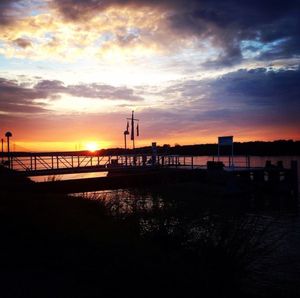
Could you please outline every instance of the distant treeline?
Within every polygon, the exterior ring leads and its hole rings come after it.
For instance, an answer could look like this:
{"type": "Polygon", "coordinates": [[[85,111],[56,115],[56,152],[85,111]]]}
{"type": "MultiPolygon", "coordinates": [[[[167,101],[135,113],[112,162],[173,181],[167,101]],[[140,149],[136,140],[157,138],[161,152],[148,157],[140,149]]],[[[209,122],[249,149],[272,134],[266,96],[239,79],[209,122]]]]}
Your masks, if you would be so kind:
{"type": "MultiPolygon", "coordinates": [[[[242,142],[244,143],[236,142],[234,144],[234,155],[246,155],[267,156],[290,155],[300,155],[300,141],[286,140],[277,140],[270,142],[257,141],[249,142],[242,142]]],[[[182,155],[186,155],[203,156],[210,155],[210,156],[218,154],[218,144],[209,144],[187,145],[180,145],[170,146],[169,144],[165,144],[162,146],[157,146],[157,150],[158,154],[182,155]]],[[[134,154],[132,153],[141,154],[148,154],[152,152],[151,146],[134,149],[136,150],[128,149],[127,150],[120,148],[106,149],[100,150],[100,154],[134,154]]],[[[231,150],[231,146],[222,146],[220,150],[220,155],[226,155],[230,154],[231,150]]]]}

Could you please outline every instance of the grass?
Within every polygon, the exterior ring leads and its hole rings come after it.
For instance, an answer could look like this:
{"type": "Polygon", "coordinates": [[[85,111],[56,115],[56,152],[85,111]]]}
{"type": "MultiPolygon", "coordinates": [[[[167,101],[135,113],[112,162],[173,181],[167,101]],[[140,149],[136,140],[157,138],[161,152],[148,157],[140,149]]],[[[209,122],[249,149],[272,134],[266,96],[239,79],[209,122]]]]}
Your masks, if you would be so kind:
{"type": "Polygon", "coordinates": [[[251,277],[253,267],[260,262],[260,258],[271,253],[275,245],[281,244],[278,235],[270,235],[270,226],[257,217],[240,218],[221,215],[209,212],[192,195],[185,192],[185,197],[178,189],[176,194],[171,190],[162,191],[158,189],[146,190],[140,191],[120,191],[98,195],[81,197],[71,197],[63,195],[10,193],[6,192],[0,193],[0,233],[1,237],[0,258],[0,272],[3,285],[0,290],[0,297],[192,297],[229,297],[238,296],[247,297],[248,292],[243,282],[251,277]]]}

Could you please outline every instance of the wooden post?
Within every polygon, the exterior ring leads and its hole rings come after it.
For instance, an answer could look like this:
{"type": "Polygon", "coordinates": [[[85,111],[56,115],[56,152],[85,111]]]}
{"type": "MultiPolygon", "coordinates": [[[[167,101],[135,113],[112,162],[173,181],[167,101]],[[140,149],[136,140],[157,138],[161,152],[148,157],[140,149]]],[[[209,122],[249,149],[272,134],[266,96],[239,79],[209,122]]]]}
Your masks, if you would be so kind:
{"type": "Polygon", "coordinates": [[[250,168],[250,156],[246,156],[246,164],[247,168],[250,168]]]}
{"type": "Polygon", "coordinates": [[[234,143],[232,141],[231,152],[231,165],[229,166],[234,167],[234,152],[233,154],[234,150],[233,152],[234,148],[233,150],[234,143]]]}
{"type": "Polygon", "coordinates": [[[191,158],[191,164],[193,170],[194,161],[193,163],[193,155],[191,158]]]}
{"type": "Polygon", "coordinates": [[[265,174],[263,170],[254,170],[253,173],[253,181],[258,184],[263,185],[264,181],[264,176],[265,174]]]}
{"type": "Polygon", "coordinates": [[[298,164],[297,160],[292,160],[291,163],[291,177],[292,189],[294,197],[297,198],[299,194],[298,183],[298,164]]]}

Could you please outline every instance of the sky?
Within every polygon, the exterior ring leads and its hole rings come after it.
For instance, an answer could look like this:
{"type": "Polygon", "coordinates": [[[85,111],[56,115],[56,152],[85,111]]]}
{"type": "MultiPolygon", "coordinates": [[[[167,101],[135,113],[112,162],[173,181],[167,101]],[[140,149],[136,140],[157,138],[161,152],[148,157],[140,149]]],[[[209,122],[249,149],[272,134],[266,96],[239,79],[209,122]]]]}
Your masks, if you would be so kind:
{"type": "Polygon", "coordinates": [[[31,151],[74,150],[94,148],[122,147],[127,118],[133,109],[140,122],[140,135],[136,140],[136,146],[150,145],[154,141],[161,145],[215,143],[218,136],[233,135],[235,141],[290,139],[300,140],[300,0],[158,0],[0,0],[0,134],[3,139],[6,131],[12,131],[13,149],[31,151]]]}

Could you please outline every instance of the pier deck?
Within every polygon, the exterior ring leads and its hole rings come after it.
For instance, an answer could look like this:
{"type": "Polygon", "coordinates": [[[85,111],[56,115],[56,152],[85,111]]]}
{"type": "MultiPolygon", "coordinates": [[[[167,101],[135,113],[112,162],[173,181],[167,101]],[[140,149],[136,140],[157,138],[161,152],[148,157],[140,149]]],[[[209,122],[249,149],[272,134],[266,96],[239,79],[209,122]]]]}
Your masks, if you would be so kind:
{"type": "Polygon", "coordinates": [[[40,153],[17,153],[15,152],[10,154],[10,156],[4,155],[2,157],[4,164],[11,169],[17,170],[27,176],[57,175],[77,173],[98,172],[103,172],[115,169],[137,168],[141,167],[145,168],[158,165],[161,167],[169,167],[200,168],[206,165],[194,164],[194,156],[162,155],[153,156],[149,154],[127,155],[99,155],[89,152],[52,152],[48,153],[44,152],[40,153]]]}
{"type": "MultiPolygon", "coordinates": [[[[52,153],[14,153],[9,156],[2,156],[2,158],[10,158],[6,162],[6,167],[23,176],[51,176],[67,174],[97,172],[108,172],[108,176],[104,177],[43,182],[28,188],[42,191],[65,192],[79,192],[145,186],[167,182],[195,181],[200,184],[210,183],[211,187],[218,184],[228,188],[246,190],[263,189],[275,192],[279,190],[291,193],[294,197],[298,197],[298,181],[297,162],[293,161],[290,168],[284,168],[280,162],[275,165],[266,165],[266,167],[250,167],[250,162],[241,167],[225,167],[222,162],[209,161],[205,164],[196,164],[194,156],[164,155],[153,156],[149,155],[97,155],[90,152],[56,152],[52,153]]],[[[12,182],[11,189],[15,188],[12,182]]]]}

